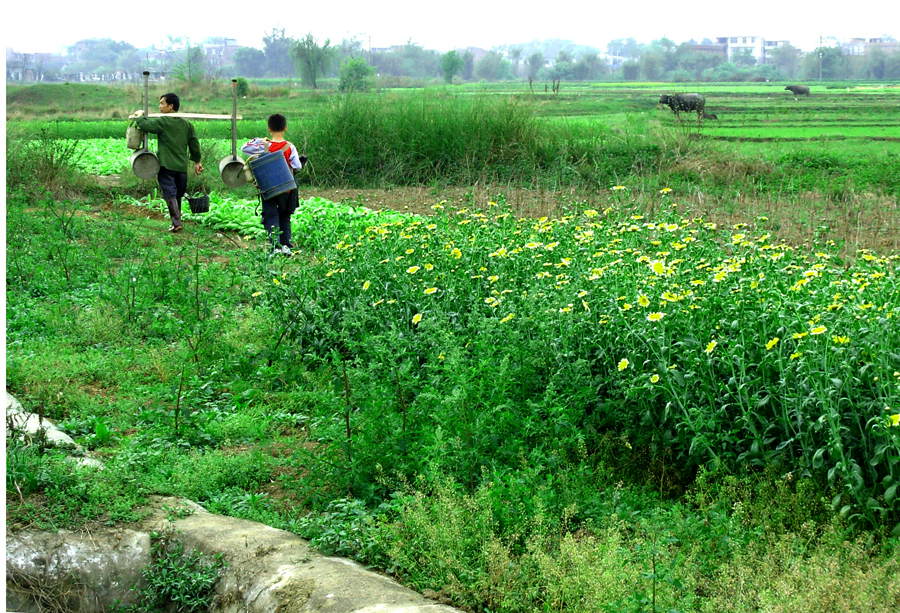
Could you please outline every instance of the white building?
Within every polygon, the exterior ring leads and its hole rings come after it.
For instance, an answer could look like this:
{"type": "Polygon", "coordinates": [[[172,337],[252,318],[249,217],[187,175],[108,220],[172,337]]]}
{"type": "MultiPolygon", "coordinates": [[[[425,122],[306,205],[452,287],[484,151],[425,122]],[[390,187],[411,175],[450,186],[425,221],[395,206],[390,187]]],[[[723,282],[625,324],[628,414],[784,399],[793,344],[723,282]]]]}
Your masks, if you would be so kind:
{"type": "Polygon", "coordinates": [[[732,36],[730,37],[717,37],[716,42],[725,48],[727,61],[732,62],[735,57],[749,54],[755,59],[758,64],[766,63],[772,50],[791,44],[787,40],[768,40],[762,37],[756,36],[732,36]]]}

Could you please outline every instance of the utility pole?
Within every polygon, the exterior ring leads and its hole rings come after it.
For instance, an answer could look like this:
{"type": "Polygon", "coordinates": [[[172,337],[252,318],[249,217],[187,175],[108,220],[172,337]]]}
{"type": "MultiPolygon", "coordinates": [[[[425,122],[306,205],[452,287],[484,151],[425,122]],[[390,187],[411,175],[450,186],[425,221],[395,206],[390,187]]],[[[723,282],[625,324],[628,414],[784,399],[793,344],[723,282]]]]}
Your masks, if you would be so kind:
{"type": "Polygon", "coordinates": [[[823,54],[822,41],[822,37],[820,34],[819,39],[819,43],[817,51],[818,61],[818,79],[821,83],[822,79],[822,72],[823,54]]]}

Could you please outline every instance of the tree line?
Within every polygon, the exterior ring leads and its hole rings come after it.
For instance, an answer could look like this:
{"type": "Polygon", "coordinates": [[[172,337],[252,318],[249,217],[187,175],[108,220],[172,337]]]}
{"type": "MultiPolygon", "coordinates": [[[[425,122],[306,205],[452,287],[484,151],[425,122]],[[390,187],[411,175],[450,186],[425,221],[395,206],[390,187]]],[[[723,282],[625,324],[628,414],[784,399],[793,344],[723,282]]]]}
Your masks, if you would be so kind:
{"type": "Polygon", "coordinates": [[[707,40],[677,44],[665,38],[644,44],[630,38],[613,40],[606,45],[605,54],[595,48],[575,45],[569,41],[551,40],[496,47],[490,50],[473,49],[438,52],[411,42],[383,49],[364,48],[359,40],[343,40],[339,43],[317,39],[311,32],[298,40],[287,35],[283,29],[273,29],[263,37],[262,48],[228,45],[229,38],[211,38],[196,44],[171,36],[164,49],[138,49],[129,44],[108,39],[87,39],[70,46],[66,57],[44,58],[37,62],[42,80],[69,78],[72,74],[131,75],[146,69],[191,82],[224,77],[299,79],[306,87],[317,88],[327,79],[344,91],[372,88],[377,77],[384,85],[393,86],[438,80],[446,82],[519,80],[554,82],[607,80],[712,81],[839,80],[849,79],[900,80],[900,53],[872,46],[862,55],[850,55],[838,47],[823,47],[807,53],[789,44],[769,50],[764,64],[749,53],[733,55],[729,60],[707,40]]]}

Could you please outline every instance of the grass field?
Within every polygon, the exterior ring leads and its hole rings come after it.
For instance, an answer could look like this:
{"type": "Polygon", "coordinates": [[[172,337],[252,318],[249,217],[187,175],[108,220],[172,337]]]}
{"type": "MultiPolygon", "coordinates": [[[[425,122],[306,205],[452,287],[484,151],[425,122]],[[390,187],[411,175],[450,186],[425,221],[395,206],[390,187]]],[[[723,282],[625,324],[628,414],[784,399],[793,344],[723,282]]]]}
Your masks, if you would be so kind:
{"type": "MultiPolygon", "coordinates": [[[[210,213],[188,217],[187,231],[172,236],[154,185],[124,173],[123,120],[135,90],[79,89],[78,120],[64,121],[59,86],[8,90],[7,386],[26,406],[53,420],[107,465],[105,471],[79,469],[45,446],[7,439],[7,529],[71,527],[134,521],[150,494],[186,495],[211,510],[298,532],[323,552],[354,557],[467,611],[617,611],[893,611],[900,600],[900,326],[897,145],[875,131],[896,129],[899,92],[857,84],[815,84],[811,98],[796,101],[777,84],[700,85],[719,121],[678,123],[654,102],[674,84],[569,84],[557,97],[506,84],[375,94],[349,101],[328,92],[287,92],[288,96],[247,100],[241,135],[257,135],[266,114],[278,109],[293,118],[314,163],[302,179],[303,204],[294,217],[296,255],[270,258],[249,188],[227,192],[214,184],[210,213]],[[338,186],[360,196],[335,203],[315,196],[338,186]],[[417,205],[400,214],[400,194],[415,189],[417,205]],[[844,120],[857,127],[830,141],[827,131],[844,120]],[[381,213],[359,206],[375,191],[383,202],[381,213]],[[762,134],[757,141],[725,139],[731,130],[762,134]],[[553,206],[527,208],[523,192],[553,206]]],[[[226,124],[198,123],[210,160],[228,148],[226,124]]],[[[191,110],[222,112],[226,89],[204,101],[191,110]]]]}

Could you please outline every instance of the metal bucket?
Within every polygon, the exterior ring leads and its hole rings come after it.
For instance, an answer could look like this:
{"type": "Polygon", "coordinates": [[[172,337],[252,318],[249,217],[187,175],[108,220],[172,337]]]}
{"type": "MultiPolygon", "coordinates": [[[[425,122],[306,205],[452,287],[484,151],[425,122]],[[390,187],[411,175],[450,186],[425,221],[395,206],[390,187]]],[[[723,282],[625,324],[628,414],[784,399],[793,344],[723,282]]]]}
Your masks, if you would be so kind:
{"type": "Polygon", "coordinates": [[[275,196],[297,188],[293,174],[282,152],[264,153],[257,158],[248,162],[263,200],[267,200],[275,196]]]}
{"type": "Polygon", "coordinates": [[[160,163],[155,153],[145,149],[136,152],[132,155],[130,160],[132,169],[135,175],[142,179],[155,179],[160,169],[160,163]]]}
{"type": "Polygon", "coordinates": [[[247,182],[244,173],[244,162],[235,155],[228,155],[219,162],[219,170],[223,183],[228,187],[232,188],[241,186],[247,182]]]}

